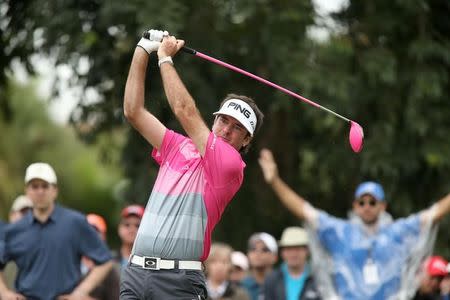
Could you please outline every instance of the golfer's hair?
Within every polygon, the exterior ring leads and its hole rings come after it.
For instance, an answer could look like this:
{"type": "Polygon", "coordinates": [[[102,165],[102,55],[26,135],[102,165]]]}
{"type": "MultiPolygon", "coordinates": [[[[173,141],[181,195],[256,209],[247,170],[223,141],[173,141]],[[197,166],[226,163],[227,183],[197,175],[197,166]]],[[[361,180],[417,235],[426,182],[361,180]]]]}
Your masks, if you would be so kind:
{"type": "MultiPolygon", "coordinates": [[[[226,96],[222,101],[220,105],[220,108],[227,101],[231,99],[237,99],[241,100],[245,102],[251,107],[254,112],[256,116],[257,120],[256,128],[255,128],[253,136],[258,132],[261,127],[263,123],[264,115],[258,107],[255,101],[251,98],[247,96],[234,94],[231,93],[226,96]]],[[[239,152],[242,154],[246,154],[247,153],[251,143],[250,143],[246,146],[241,148],[239,152]]]]}

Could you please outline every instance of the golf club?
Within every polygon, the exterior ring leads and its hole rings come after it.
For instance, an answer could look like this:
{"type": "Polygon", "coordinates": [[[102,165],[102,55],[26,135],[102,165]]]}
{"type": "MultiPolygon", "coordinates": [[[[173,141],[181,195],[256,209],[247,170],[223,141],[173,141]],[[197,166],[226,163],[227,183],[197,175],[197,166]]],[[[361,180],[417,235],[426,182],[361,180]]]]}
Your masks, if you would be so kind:
{"type": "MultiPolygon", "coordinates": [[[[186,53],[188,53],[201,58],[237,72],[252,78],[263,83],[267,85],[275,88],[291,96],[309,104],[325,111],[332,114],[337,117],[349,123],[350,125],[349,140],[352,150],[357,153],[361,151],[363,147],[363,142],[364,134],[363,129],[358,123],[347,118],[335,112],[308,99],[293,92],[270,81],[249,72],[237,67],[219,60],[188,47],[184,46],[181,50],[186,53]]],[[[149,38],[149,33],[145,31],[143,37],[149,38]]]]}

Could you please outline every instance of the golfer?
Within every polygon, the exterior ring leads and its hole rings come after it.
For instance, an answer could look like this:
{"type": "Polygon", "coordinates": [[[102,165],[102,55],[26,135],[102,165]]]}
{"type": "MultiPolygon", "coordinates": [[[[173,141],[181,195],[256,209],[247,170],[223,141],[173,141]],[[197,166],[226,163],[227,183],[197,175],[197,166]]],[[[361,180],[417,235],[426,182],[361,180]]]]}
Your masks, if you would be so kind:
{"type": "Polygon", "coordinates": [[[436,230],[432,230],[434,224],[450,212],[450,193],[430,208],[416,214],[394,221],[385,211],[387,204],[382,186],[375,182],[364,182],[357,187],[352,204],[352,213],[349,220],[343,220],[332,216],[311,206],[305,199],[293,191],[280,177],[272,153],[266,149],[262,149],[259,160],[266,182],[270,185],[284,205],[295,215],[304,221],[310,232],[310,247],[319,288],[324,299],[370,299],[374,300],[399,299],[411,299],[417,286],[416,273],[421,261],[431,249],[436,230]]]}
{"type": "Polygon", "coordinates": [[[125,89],[124,108],[126,118],[154,148],[152,156],[160,166],[159,172],[143,216],[133,248],[129,263],[123,271],[121,281],[121,299],[205,299],[207,295],[204,276],[202,270],[202,263],[209,255],[212,231],[219,221],[224,210],[242,184],[244,164],[240,154],[245,152],[257,131],[262,124],[263,116],[253,100],[244,96],[228,95],[215,115],[211,131],[207,126],[201,116],[192,97],[189,93],[178,75],[172,58],[185,43],[161,31],[149,30],[150,39],[141,38],[134,53],[125,89]],[[144,108],[144,97],[146,70],[150,54],[157,50],[158,63],[165,92],[170,107],[186,133],[187,137],[168,129],[150,112],[144,108]]]}

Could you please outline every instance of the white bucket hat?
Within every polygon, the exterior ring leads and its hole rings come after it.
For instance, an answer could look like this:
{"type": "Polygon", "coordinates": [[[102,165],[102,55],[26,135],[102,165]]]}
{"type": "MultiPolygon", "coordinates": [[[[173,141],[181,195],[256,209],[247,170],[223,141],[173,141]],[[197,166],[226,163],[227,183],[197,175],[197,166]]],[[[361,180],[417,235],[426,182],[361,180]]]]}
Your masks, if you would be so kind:
{"type": "Polygon", "coordinates": [[[278,243],[279,247],[305,246],[309,245],[308,244],[308,237],[307,233],[303,228],[294,226],[296,227],[290,227],[286,228],[283,232],[280,240],[278,243]]]}
{"type": "Polygon", "coordinates": [[[219,115],[217,114],[227,115],[232,117],[239,121],[246,129],[252,137],[257,126],[257,120],[256,115],[252,108],[247,103],[242,100],[238,99],[230,99],[225,102],[221,107],[219,111],[213,113],[213,115],[219,115]]]}

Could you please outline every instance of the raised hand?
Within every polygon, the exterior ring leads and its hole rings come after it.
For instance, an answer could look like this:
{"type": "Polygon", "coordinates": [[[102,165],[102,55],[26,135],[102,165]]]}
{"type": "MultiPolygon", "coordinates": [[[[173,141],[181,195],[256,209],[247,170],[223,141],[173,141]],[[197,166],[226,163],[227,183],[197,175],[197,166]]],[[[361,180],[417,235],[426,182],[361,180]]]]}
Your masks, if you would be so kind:
{"type": "Polygon", "coordinates": [[[278,170],[277,165],[270,150],[263,148],[260,152],[260,156],[258,160],[260,166],[263,172],[264,178],[267,183],[271,184],[278,176],[278,170]]]}

